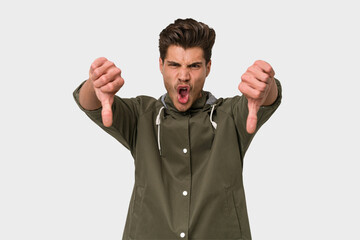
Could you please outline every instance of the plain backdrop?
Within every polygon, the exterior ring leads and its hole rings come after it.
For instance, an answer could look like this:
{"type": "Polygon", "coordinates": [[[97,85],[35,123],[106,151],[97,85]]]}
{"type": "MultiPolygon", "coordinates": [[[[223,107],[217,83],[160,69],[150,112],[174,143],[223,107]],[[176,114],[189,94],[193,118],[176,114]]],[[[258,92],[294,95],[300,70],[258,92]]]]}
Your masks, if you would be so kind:
{"type": "Polygon", "coordinates": [[[240,94],[237,88],[242,74],[257,59],[265,60],[272,65],[283,88],[283,104],[255,137],[245,157],[244,178],[248,209],[253,239],[259,240],[348,239],[360,239],[359,148],[359,96],[360,16],[357,1],[309,1],[129,1],[70,1],[21,0],[0,2],[0,24],[1,28],[0,49],[1,108],[0,131],[0,240],[121,239],[134,180],[134,162],[127,150],[93,123],[79,110],[72,97],[73,90],[87,77],[90,65],[96,57],[105,56],[121,68],[125,84],[118,94],[124,98],[145,94],[157,98],[165,92],[158,64],[158,36],[161,30],[178,18],[190,17],[206,23],[216,30],[217,35],[212,58],[212,69],[204,88],[218,97],[228,97],[240,94]]]}

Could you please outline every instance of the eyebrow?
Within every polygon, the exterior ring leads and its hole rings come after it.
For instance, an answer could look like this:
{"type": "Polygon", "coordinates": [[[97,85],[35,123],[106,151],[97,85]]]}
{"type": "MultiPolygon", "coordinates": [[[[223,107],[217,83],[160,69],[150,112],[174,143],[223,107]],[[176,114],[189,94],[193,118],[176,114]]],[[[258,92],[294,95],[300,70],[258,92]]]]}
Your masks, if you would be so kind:
{"type": "Polygon", "coordinates": [[[177,65],[181,65],[179,63],[172,61],[167,61],[167,64],[177,65]]]}
{"type": "MultiPolygon", "coordinates": [[[[167,64],[177,65],[180,66],[181,64],[174,61],[167,61],[167,64]]],[[[187,66],[187,67],[195,65],[202,65],[202,62],[194,62],[188,65],[187,66]]]]}

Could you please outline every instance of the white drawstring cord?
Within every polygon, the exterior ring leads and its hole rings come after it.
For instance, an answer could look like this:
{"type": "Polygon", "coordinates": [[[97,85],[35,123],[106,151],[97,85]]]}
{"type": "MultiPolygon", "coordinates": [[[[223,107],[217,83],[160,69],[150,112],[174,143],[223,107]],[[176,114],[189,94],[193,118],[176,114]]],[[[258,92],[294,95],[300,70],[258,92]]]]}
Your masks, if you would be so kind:
{"type": "Polygon", "coordinates": [[[156,123],[158,130],[158,148],[161,156],[161,152],[160,137],[160,125],[161,121],[160,119],[161,111],[162,111],[164,107],[165,106],[161,107],[158,114],[156,119],[156,123]]]}
{"type": "Polygon", "coordinates": [[[215,103],[214,105],[213,103],[211,112],[210,117],[210,121],[212,125],[214,128],[215,130],[217,127],[217,123],[212,120],[214,109],[216,105],[215,103]]]}
{"type": "MultiPolygon", "coordinates": [[[[158,132],[158,148],[161,156],[161,151],[160,134],[160,127],[161,119],[160,121],[161,111],[165,108],[163,107],[165,106],[161,107],[158,114],[156,118],[156,123],[158,130],[157,128],[158,132]]],[[[213,104],[212,107],[210,115],[210,121],[212,125],[214,128],[215,130],[217,127],[217,123],[213,121],[213,114],[216,104],[213,104]]]]}

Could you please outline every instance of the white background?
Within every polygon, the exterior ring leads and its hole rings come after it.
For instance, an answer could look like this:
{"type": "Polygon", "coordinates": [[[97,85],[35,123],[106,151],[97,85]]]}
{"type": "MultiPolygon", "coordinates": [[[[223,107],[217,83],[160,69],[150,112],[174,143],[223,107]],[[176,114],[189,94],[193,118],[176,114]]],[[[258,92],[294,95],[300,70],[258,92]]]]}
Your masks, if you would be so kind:
{"type": "Polygon", "coordinates": [[[243,72],[258,58],[270,62],[283,85],[283,102],[279,109],[263,127],[255,138],[245,158],[244,177],[249,215],[253,239],[299,240],[308,239],[360,239],[359,148],[359,57],[360,53],[359,8],[355,1],[188,1],[22,1],[2,1],[0,5],[1,42],[0,47],[1,90],[0,97],[1,110],[0,139],[0,240],[99,239],[121,239],[134,179],[134,164],[129,152],[87,118],[77,107],[72,96],[73,90],[88,77],[89,66],[96,57],[105,56],[122,69],[125,84],[118,94],[124,98],[143,94],[158,97],[165,92],[158,66],[158,33],[177,18],[192,17],[216,29],[217,36],[212,57],[212,70],[204,87],[219,98],[239,94],[237,87],[243,72]]]}

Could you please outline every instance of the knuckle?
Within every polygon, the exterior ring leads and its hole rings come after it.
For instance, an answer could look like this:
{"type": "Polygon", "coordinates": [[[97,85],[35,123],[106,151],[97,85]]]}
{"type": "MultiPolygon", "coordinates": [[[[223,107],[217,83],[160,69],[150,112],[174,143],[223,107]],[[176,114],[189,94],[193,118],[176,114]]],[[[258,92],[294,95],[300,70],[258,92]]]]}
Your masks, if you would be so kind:
{"type": "Polygon", "coordinates": [[[241,76],[241,80],[243,81],[247,81],[249,79],[249,75],[247,72],[245,73],[241,76]]]}
{"type": "Polygon", "coordinates": [[[244,81],[245,77],[245,75],[244,73],[241,77],[241,82],[244,81]]]}
{"type": "Polygon", "coordinates": [[[107,58],[103,57],[100,57],[95,60],[97,61],[107,61],[107,58]]]}
{"type": "Polygon", "coordinates": [[[264,70],[268,73],[270,73],[272,71],[272,67],[270,65],[266,64],[264,67],[264,70]]]}
{"type": "Polygon", "coordinates": [[[115,87],[113,83],[111,82],[106,85],[107,89],[109,92],[113,92],[115,89],[115,87]]]}
{"type": "Polygon", "coordinates": [[[117,76],[119,74],[120,76],[121,72],[120,68],[116,68],[115,71],[117,76]]]}
{"type": "Polygon", "coordinates": [[[261,60],[256,60],[254,63],[254,65],[260,65],[264,62],[261,60]]]}
{"type": "Polygon", "coordinates": [[[94,63],[92,63],[90,67],[90,70],[93,71],[96,69],[96,64],[94,63]]]}
{"type": "Polygon", "coordinates": [[[109,84],[105,84],[107,85],[102,85],[104,86],[100,87],[101,91],[105,92],[103,93],[107,93],[111,92],[111,85],[109,84]]]}
{"type": "Polygon", "coordinates": [[[96,80],[98,78],[100,73],[99,74],[99,69],[95,69],[93,72],[93,76],[96,80]]]}
{"type": "Polygon", "coordinates": [[[265,83],[269,82],[269,75],[265,73],[266,74],[262,74],[260,78],[259,76],[259,78],[261,82],[265,82],[265,83]]]}
{"type": "Polygon", "coordinates": [[[240,83],[238,88],[241,93],[245,95],[249,95],[251,94],[250,89],[249,89],[247,84],[241,83],[240,83]]]}
{"type": "Polygon", "coordinates": [[[259,90],[260,92],[264,93],[266,91],[267,85],[264,83],[260,85],[259,90]]]}
{"type": "Polygon", "coordinates": [[[110,61],[108,61],[108,65],[111,67],[115,66],[114,62],[110,61]]]}
{"type": "Polygon", "coordinates": [[[259,71],[259,66],[255,65],[253,65],[249,67],[249,71],[251,75],[254,75],[258,73],[259,71]]]}
{"type": "Polygon", "coordinates": [[[262,93],[260,91],[256,90],[255,92],[254,90],[254,97],[257,99],[261,98],[262,93]]]}
{"type": "Polygon", "coordinates": [[[120,89],[125,83],[124,79],[120,77],[119,81],[120,89]]]}
{"type": "Polygon", "coordinates": [[[101,87],[100,86],[100,90],[104,93],[108,93],[109,91],[108,90],[108,86],[106,85],[101,87]]]}
{"type": "Polygon", "coordinates": [[[108,81],[108,77],[106,75],[102,75],[104,76],[100,76],[102,77],[99,79],[102,83],[106,83],[108,81]]]}

